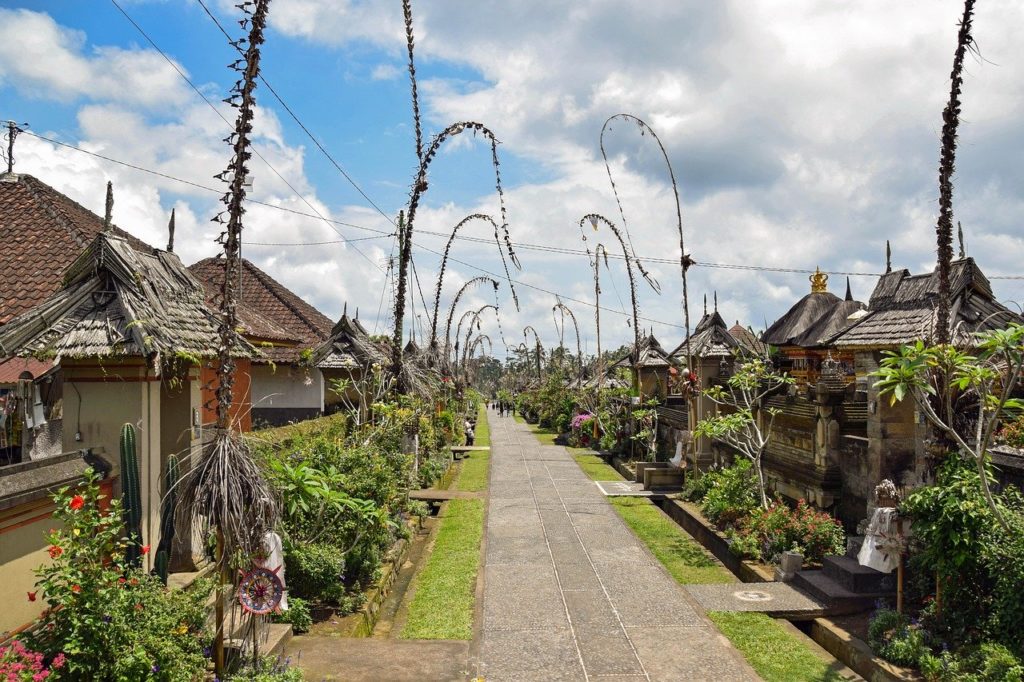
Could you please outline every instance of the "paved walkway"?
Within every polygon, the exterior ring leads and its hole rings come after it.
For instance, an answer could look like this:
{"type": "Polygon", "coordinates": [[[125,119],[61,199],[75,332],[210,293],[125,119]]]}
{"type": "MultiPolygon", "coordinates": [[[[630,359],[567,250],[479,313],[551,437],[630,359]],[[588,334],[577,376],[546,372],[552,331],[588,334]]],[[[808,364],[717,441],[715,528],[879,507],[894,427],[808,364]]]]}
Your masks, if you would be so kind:
{"type": "Polygon", "coordinates": [[[562,447],[540,445],[528,428],[491,411],[488,415],[491,429],[491,477],[487,518],[482,636],[478,674],[489,682],[542,680],[614,682],[757,679],[756,674],[703,614],[696,602],[681,588],[627,528],[600,491],[562,447]]]}

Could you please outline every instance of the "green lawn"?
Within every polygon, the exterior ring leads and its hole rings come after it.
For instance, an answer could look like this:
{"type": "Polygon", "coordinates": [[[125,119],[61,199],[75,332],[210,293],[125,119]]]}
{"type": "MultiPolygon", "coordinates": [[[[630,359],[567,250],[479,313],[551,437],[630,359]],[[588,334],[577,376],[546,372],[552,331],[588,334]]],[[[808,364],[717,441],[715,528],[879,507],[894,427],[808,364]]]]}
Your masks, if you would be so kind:
{"type": "Polygon", "coordinates": [[[408,619],[401,633],[401,639],[439,639],[472,640],[476,582],[479,566],[484,514],[483,499],[457,499],[447,502],[434,545],[426,564],[414,582],[414,596],[410,604],[408,619]]]}
{"type": "Polygon", "coordinates": [[[810,650],[796,637],[785,629],[781,624],[765,614],[749,612],[709,612],[709,616],[720,630],[742,653],[758,674],[767,682],[825,682],[838,681],[844,679],[810,650]]]}
{"type": "Polygon", "coordinates": [[[649,548],[680,584],[699,584],[736,582],[736,578],[710,556],[708,552],[659,508],[645,498],[631,497],[608,498],[614,508],[634,532],[649,548]]]}
{"type": "Polygon", "coordinates": [[[615,468],[609,465],[597,455],[593,454],[573,454],[573,457],[581,468],[592,480],[603,481],[622,480],[622,477],[615,468]]]}
{"type": "MultiPolygon", "coordinates": [[[[453,488],[460,491],[467,491],[476,492],[486,490],[487,486],[490,455],[490,451],[474,451],[462,460],[459,473],[453,488]]],[[[481,404],[475,434],[475,445],[490,446],[489,430],[485,410],[481,404]]]]}
{"type": "MultiPolygon", "coordinates": [[[[759,613],[709,612],[709,616],[719,629],[744,656],[757,673],[767,682],[830,682],[843,679],[797,637],[769,616],[759,613]]],[[[608,498],[615,510],[680,584],[735,583],[736,577],[712,558],[706,550],[647,498],[608,498]]],[[[593,480],[622,480],[618,472],[595,454],[573,454],[574,458],[584,472],[593,480]]]]}

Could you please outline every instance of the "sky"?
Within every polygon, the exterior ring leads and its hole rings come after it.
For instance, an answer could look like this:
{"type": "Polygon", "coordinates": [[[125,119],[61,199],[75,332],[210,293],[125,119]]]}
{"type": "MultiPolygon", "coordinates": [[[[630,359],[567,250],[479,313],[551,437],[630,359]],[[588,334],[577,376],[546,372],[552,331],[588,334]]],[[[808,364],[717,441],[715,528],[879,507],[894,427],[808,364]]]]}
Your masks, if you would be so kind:
{"type": "MultiPolygon", "coordinates": [[[[893,265],[919,273],[934,269],[939,138],[962,3],[950,0],[827,2],[816,0],[653,0],[649,2],[438,0],[413,5],[420,104],[425,140],[457,121],[483,122],[496,136],[510,234],[523,269],[510,268],[520,305],[518,311],[504,280],[497,293],[501,322],[488,310],[481,323],[499,357],[523,340],[524,325],[536,327],[546,347],[559,343],[561,321],[551,313],[559,299],[575,313],[585,350],[595,351],[594,270],[584,250],[602,242],[613,255],[622,250],[607,227],[579,229],[581,216],[597,212],[621,227],[661,291],[637,279],[640,325],[671,349],[685,336],[676,207],[667,167],[654,140],[634,125],[613,120],[602,137],[621,211],[601,155],[602,125],[616,113],[634,114],[652,126],[667,151],[678,184],[686,250],[696,263],[687,275],[691,327],[697,323],[705,294],[727,320],[762,330],[810,290],[807,270],[831,271],[830,290],[842,296],[849,272],[854,297],[866,301],[885,263],[885,241],[892,242],[893,265]]],[[[176,251],[186,264],[217,254],[218,173],[226,166],[235,111],[222,103],[237,75],[227,67],[237,56],[197,0],[0,2],[0,7],[0,118],[29,124],[15,146],[16,172],[30,173],[102,215],[106,181],[115,183],[114,222],[155,246],[166,246],[168,214],[176,211],[176,251]],[[168,176],[159,176],[100,158],[96,154],[168,176]]],[[[401,3],[342,0],[272,0],[261,73],[288,107],[258,86],[252,197],[244,222],[243,255],[333,319],[347,309],[379,334],[391,330],[393,284],[388,272],[395,220],[408,201],[416,160],[401,3]],[[287,109],[331,156],[322,152],[287,109]]],[[[969,253],[992,279],[997,298],[1011,305],[1024,301],[1024,236],[1024,55],[1016,39],[1024,28],[1024,3],[1014,0],[979,2],[973,31],[980,53],[967,61],[953,208],[969,253]]],[[[434,290],[447,233],[469,213],[501,216],[490,149],[483,139],[464,132],[445,145],[433,163],[413,236],[416,273],[405,328],[429,336],[434,290]]],[[[475,275],[504,273],[490,225],[473,220],[453,245],[441,295],[441,324],[457,291],[475,275]]],[[[632,341],[629,283],[622,258],[601,265],[601,344],[607,350],[632,341]]],[[[204,0],[232,37],[243,36],[233,0],[204,0]]],[[[490,286],[469,288],[457,313],[496,301],[490,286]]],[[[574,345],[570,322],[562,338],[574,345]]]]}

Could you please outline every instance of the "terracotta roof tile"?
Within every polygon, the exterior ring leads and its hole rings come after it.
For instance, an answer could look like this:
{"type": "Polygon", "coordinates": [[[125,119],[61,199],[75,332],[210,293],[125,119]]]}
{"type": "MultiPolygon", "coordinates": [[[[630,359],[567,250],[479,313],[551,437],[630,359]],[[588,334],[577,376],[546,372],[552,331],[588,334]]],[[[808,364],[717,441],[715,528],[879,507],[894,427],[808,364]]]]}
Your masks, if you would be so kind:
{"type": "MultiPolygon", "coordinates": [[[[22,174],[0,174],[0,262],[0,326],[15,316],[40,304],[60,288],[63,273],[103,228],[103,219],[33,176],[22,174]]],[[[127,239],[133,248],[142,251],[153,251],[143,242],[116,227],[112,232],[127,239]]]]}
{"type": "MultiPolygon", "coordinates": [[[[242,260],[241,292],[238,314],[246,336],[260,347],[267,359],[277,363],[299,363],[301,352],[318,346],[330,336],[334,322],[247,260],[242,260]],[[260,345],[261,341],[275,345],[260,345]]],[[[216,258],[207,258],[188,267],[193,275],[203,283],[207,293],[207,299],[214,307],[219,298],[223,280],[224,260],[216,258]]]]}

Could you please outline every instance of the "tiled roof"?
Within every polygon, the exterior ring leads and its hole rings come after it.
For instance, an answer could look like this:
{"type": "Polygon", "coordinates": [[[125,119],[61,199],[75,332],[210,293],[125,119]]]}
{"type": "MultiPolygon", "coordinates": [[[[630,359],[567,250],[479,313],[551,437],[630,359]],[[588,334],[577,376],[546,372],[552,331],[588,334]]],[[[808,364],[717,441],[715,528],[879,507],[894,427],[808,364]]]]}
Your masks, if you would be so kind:
{"type": "Polygon", "coordinates": [[[54,367],[53,363],[38,360],[34,358],[23,358],[14,357],[4,360],[0,360],[0,384],[12,384],[18,381],[23,372],[28,372],[33,379],[37,379],[54,367]]]}
{"type": "MultiPolygon", "coordinates": [[[[828,339],[833,345],[846,348],[880,348],[900,346],[918,340],[932,340],[936,324],[938,280],[937,272],[911,276],[906,269],[884,274],[879,280],[871,297],[868,312],[849,328],[828,339]]],[[[950,275],[951,295],[950,326],[953,344],[970,347],[976,332],[1004,327],[1011,322],[1021,322],[1021,317],[995,301],[989,282],[971,257],[953,262],[950,275]]]]}
{"type": "MultiPolygon", "coordinates": [[[[103,228],[103,219],[33,176],[22,174],[0,174],[0,295],[0,325],[41,303],[59,288],[63,273],[103,228]]],[[[113,233],[126,239],[137,251],[152,251],[148,245],[114,226],[113,233]]]]}
{"type": "MultiPolygon", "coordinates": [[[[208,357],[216,354],[219,342],[217,317],[205,304],[203,288],[182,264],[175,254],[163,251],[136,251],[124,238],[101,232],[69,267],[59,290],[36,307],[12,319],[0,329],[0,355],[52,357],[59,362],[61,357],[133,356],[170,358],[178,353],[208,357]]],[[[253,354],[253,347],[238,337],[235,352],[249,357],[253,354]]]]}
{"type": "MultiPolygon", "coordinates": [[[[277,363],[299,363],[302,351],[318,346],[329,337],[334,324],[330,319],[247,260],[243,259],[238,315],[245,334],[253,343],[268,342],[273,345],[259,345],[267,360],[277,363]]],[[[214,306],[219,299],[223,281],[224,259],[208,258],[192,265],[188,268],[205,286],[208,301],[214,306]]]]}
{"type": "Polygon", "coordinates": [[[736,324],[729,329],[729,333],[733,336],[748,353],[759,356],[765,356],[768,352],[768,347],[762,342],[757,337],[751,330],[741,325],[737,319],[736,324]]]}

